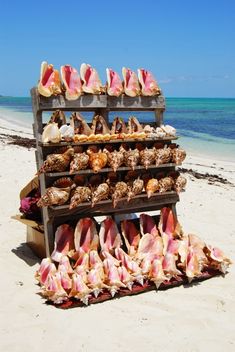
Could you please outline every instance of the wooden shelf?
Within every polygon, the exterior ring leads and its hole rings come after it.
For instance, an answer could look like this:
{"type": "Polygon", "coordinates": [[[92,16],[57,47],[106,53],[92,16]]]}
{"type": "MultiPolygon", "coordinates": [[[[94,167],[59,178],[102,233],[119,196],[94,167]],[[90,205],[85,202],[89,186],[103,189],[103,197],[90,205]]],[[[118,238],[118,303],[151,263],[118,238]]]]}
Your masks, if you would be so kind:
{"type": "MultiPolygon", "coordinates": [[[[45,176],[48,177],[60,177],[69,176],[71,177],[78,174],[84,175],[91,174],[97,174],[91,169],[86,169],[84,170],[80,170],[76,172],[72,173],[68,172],[70,171],[60,172],[53,172],[45,173],[45,176]]],[[[179,166],[182,164],[177,165],[173,163],[170,163],[166,164],[162,164],[157,166],[155,165],[150,165],[147,170],[145,167],[141,165],[137,165],[133,171],[135,171],[142,170],[147,172],[149,170],[159,169],[170,168],[176,168],[174,167],[179,166]]],[[[131,171],[133,170],[129,167],[122,166],[124,167],[119,167],[117,171],[115,172],[120,172],[131,171]]],[[[104,168],[100,170],[99,173],[106,173],[113,172],[113,169],[111,168],[104,168]]]]}
{"type": "Polygon", "coordinates": [[[66,111],[92,111],[95,109],[105,109],[118,111],[122,110],[129,111],[153,111],[156,109],[165,109],[165,99],[163,95],[161,95],[150,97],[139,96],[137,97],[131,97],[124,95],[117,97],[112,97],[105,94],[97,95],[89,94],[81,95],[78,99],[71,101],[67,100],[64,95],[60,95],[48,97],[41,96],[38,92],[36,87],[31,89],[31,94],[36,105],[38,111],[51,111],[59,109],[66,111]]]}
{"type": "Polygon", "coordinates": [[[73,209],[69,210],[69,204],[58,206],[49,206],[48,209],[50,216],[68,216],[74,214],[78,214],[82,215],[86,214],[92,214],[97,216],[105,214],[116,213],[137,212],[149,210],[157,210],[164,206],[178,202],[179,198],[178,194],[174,191],[168,191],[170,192],[159,193],[155,193],[151,198],[147,198],[146,193],[142,194],[136,196],[127,203],[127,197],[120,199],[116,207],[113,208],[111,199],[105,200],[99,202],[91,209],[91,202],[86,202],[82,203],[77,207],[73,209]]]}

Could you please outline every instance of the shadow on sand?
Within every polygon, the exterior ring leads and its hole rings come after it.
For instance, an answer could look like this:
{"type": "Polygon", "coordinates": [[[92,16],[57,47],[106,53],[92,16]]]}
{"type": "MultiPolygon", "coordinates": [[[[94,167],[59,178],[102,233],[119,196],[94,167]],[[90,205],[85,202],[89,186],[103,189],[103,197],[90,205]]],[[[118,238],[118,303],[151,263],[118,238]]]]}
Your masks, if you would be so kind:
{"type": "Polygon", "coordinates": [[[12,254],[13,253],[21,259],[25,261],[29,266],[32,266],[36,264],[36,263],[40,264],[41,260],[33,253],[29,246],[25,243],[21,243],[18,247],[11,250],[12,254]]]}

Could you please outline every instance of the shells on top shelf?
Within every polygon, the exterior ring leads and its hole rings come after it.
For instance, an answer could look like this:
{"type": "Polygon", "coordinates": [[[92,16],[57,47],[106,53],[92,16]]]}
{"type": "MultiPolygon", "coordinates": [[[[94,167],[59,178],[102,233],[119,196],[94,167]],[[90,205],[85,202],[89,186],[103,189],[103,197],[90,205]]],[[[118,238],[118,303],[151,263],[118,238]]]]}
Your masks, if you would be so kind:
{"type": "Polygon", "coordinates": [[[65,96],[67,100],[76,100],[82,93],[82,84],[77,70],[71,66],[69,65],[63,65],[65,66],[61,66],[61,76],[65,91],[65,96]]]}

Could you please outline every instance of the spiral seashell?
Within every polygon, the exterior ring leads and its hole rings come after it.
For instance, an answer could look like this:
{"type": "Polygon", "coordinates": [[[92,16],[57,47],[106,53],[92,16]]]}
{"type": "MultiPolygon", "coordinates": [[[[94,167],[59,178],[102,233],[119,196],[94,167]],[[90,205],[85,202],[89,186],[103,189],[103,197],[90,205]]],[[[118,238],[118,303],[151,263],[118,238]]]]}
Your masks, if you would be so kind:
{"type": "Polygon", "coordinates": [[[67,169],[74,154],[74,152],[73,148],[68,148],[64,153],[60,154],[49,154],[44,162],[44,163],[38,172],[38,174],[45,172],[63,172],[67,169]]]}
{"type": "Polygon", "coordinates": [[[53,143],[57,143],[61,141],[61,133],[58,127],[57,123],[53,122],[46,125],[43,130],[42,137],[42,143],[49,143],[49,142],[53,143]]]}
{"type": "Polygon", "coordinates": [[[85,153],[76,153],[75,152],[74,157],[70,164],[70,174],[74,173],[72,172],[77,172],[77,171],[86,169],[88,165],[89,161],[89,156],[85,153]]]}
{"type": "Polygon", "coordinates": [[[113,207],[115,208],[119,200],[127,195],[128,189],[128,187],[126,183],[122,181],[121,182],[117,182],[115,186],[113,196],[112,195],[113,207]]]}
{"type": "Polygon", "coordinates": [[[172,158],[172,162],[176,164],[176,165],[180,165],[184,160],[186,157],[186,151],[180,148],[174,148],[176,149],[172,149],[171,152],[172,158]]]}
{"type": "Polygon", "coordinates": [[[153,178],[149,180],[148,181],[145,187],[147,195],[148,199],[149,198],[155,193],[158,191],[159,191],[159,181],[157,179],[153,178]]]}
{"type": "Polygon", "coordinates": [[[172,153],[170,148],[166,147],[168,148],[156,149],[156,163],[157,167],[159,165],[165,164],[170,162],[171,160],[172,153]]]}
{"type": "Polygon", "coordinates": [[[99,172],[100,170],[106,166],[108,159],[107,154],[103,152],[100,152],[96,153],[91,153],[89,156],[89,162],[90,166],[95,173],[99,172]]]}
{"type": "Polygon", "coordinates": [[[175,191],[179,194],[183,189],[185,189],[187,183],[187,179],[183,176],[179,175],[174,181],[174,185],[173,187],[175,191]]]}
{"type": "Polygon", "coordinates": [[[150,149],[146,148],[145,149],[140,151],[140,164],[144,166],[147,170],[150,165],[154,164],[156,157],[156,149],[154,148],[150,149]]]}
{"type": "Polygon", "coordinates": [[[115,173],[119,167],[123,164],[124,160],[124,154],[120,151],[116,151],[116,150],[112,152],[107,154],[108,160],[108,165],[112,168],[115,173]]]}
{"type": "Polygon", "coordinates": [[[54,205],[61,205],[65,204],[68,201],[70,194],[71,187],[61,188],[53,187],[49,187],[48,189],[47,187],[45,194],[41,197],[37,203],[37,206],[40,207],[44,207],[54,205]]]}
{"type": "Polygon", "coordinates": [[[140,158],[140,153],[138,149],[131,150],[131,149],[129,150],[124,152],[124,161],[125,165],[129,167],[133,170],[134,170],[135,166],[137,166],[139,162],[140,158]]]}
{"type": "Polygon", "coordinates": [[[82,203],[90,200],[92,193],[90,188],[88,187],[82,187],[78,186],[75,191],[72,197],[71,198],[70,205],[69,209],[71,209],[75,208],[80,204],[82,203]]]}
{"type": "Polygon", "coordinates": [[[128,202],[137,195],[142,193],[142,192],[144,185],[144,181],[142,179],[138,178],[139,179],[134,180],[133,185],[130,187],[129,188],[128,195],[127,193],[128,198],[128,202]]]}
{"type": "Polygon", "coordinates": [[[103,200],[107,199],[109,195],[109,187],[107,183],[101,183],[95,190],[93,194],[92,195],[92,207],[100,201],[103,200]]]}
{"type": "Polygon", "coordinates": [[[167,192],[168,191],[172,190],[172,189],[174,186],[174,181],[172,177],[170,176],[166,176],[168,177],[165,177],[159,180],[159,193],[167,192]]]}

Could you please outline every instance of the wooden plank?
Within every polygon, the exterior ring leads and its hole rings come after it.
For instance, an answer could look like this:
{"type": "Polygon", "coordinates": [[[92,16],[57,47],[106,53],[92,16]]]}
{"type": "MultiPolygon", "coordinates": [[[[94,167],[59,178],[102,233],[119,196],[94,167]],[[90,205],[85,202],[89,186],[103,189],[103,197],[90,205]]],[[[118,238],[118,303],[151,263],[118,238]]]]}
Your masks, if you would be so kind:
{"type": "Polygon", "coordinates": [[[39,141],[39,145],[43,147],[54,147],[73,146],[92,145],[96,144],[98,145],[113,144],[118,143],[116,144],[123,143],[134,143],[141,142],[143,143],[168,142],[176,140],[179,138],[178,136],[174,137],[155,138],[135,139],[116,139],[108,141],[97,141],[77,142],[62,142],[64,141],[57,143],[42,143],[41,140],[41,136],[38,136],[39,141]]]}
{"type": "MultiPolygon", "coordinates": [[[[221,276],[222,274],[221,272],[214,270],[210,270],[204,271],[201,275],[193,279],[191,283],[189,283],[187,277],[183,276],[175,278],[173,278],[169,281],[164,281],[157,290],[156,286],[152,282],[146,281],[143,286],[139,285],[140,284],[134,283],[131,291],[126,288],[121,288],[113,298],[111,295],[106,289],[96,298],[91,295],[89,299],[89,305],[104,302],[108,300],[121,298],[122,297],[140,294],[146,292],[154,290],[157,291],[161,291],[165,290],[182,285],[184,285],[187,287],[192,286],[197,283],[217,276],[221,276]]],[[[46,301],[47,304],[52,305],[57,308],[64,309],[80,307],[86,307],[81,301],[71,298],[66,301],[60,304],[55,304],[49,301],[46,301]]]]}
{"type": "Polygon", "coordinates": [[[135,197],[129,202],[127,202],[127,197],[120,199],[116,207],[117,208],[113,208],[111,199],[101,201],[91,208],[91,202],[82,203],[76,208],[70,210],[68,204],[60,206],[52,206],[48,207],[48,212],[51,217],[58,216],[62,216],[80,214],[86,214],[97,216],[117,213],[121,214],[126,213],[133,213],[141,211],[155,210],[159,210],[161,207],[173,204],[179,201],[179,197],[177,193],[173,191],[162,193],[157,193],[153,195],[149,200],[146,194],[142,194],[135,197]]]}
{"type": "Polygon", "coordinates": [[[108,96],[107,99],[107,107],[111,110],[123,110],[127,111],[136,110],[144,110],[165,109],[165,99],[163,95],[156,96],[150,97],[141,96],[135,97],[129,97],[125,95],[123,95],[119,97],[114,97],[108,96]]]}

